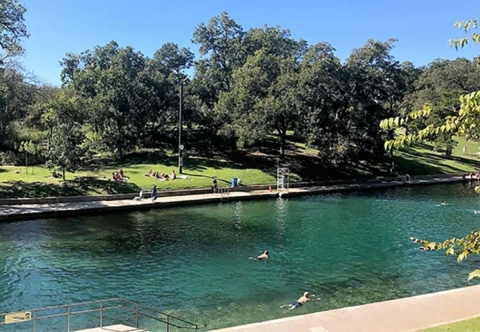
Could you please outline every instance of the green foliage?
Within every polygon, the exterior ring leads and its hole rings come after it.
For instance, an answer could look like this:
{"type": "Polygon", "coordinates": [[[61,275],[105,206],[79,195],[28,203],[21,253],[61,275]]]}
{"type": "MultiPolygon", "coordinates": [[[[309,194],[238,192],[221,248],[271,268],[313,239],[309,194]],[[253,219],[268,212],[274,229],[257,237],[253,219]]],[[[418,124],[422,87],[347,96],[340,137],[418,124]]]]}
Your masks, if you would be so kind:
{"type": "Polygon", "coordinates": [[[2,66],[7,58],[21,55],[24,51],[21,45],[21,39],[29,37],[24,21],[24,15],[27,9],[17,0],[2,0],[0,3],[0,19],[1,23],[0,28],[0,47],[4,53],[0,57],[0,63],[2,66]]]}
{"type": "MultiPolygon", "coordinates": [[[[412,121],[417,123],[416,132],[400,135],[385,142],[385,150],[408,146],[422,140],[432,140],[439,138],[446,141],[448,154],[448,146],[451,142],[451,136],[456,135],[475,140],[480,139],[480,91],[476,92],[470,91],[480,89],[480,84],[478,80],[480,72],[476,65],[463,59],[459,59],[453,62],[434,63],[420,78],[418,83],[423,90],[418,90],[414,93],[423,93],[423,97],[428,96],[427,100],[421,99],[425,104],[422,109],[409,112],[406,116],[384,119],[379,126],[386,131],[409,125],[412,121]],[[424,124],[419,127],[418,122],[425,120],[424,124]],[[453,86],[451,82],[456,82],[457,86],[453,86]]],[[[411,238],[415,242],[421,243],[426,250],[445,250],[446,256],[455,255],[459,262],[471,255],[480,253],[480,232],[473,231],[463,238],[454,238],[440,242],[433,242],[411,238]]],[[[477,29],[477,20],[470,20],[465,22],[456,22],[455,27],[463,28],[466,33],[470,28],[477,29]]],[[[463,47],[467,44],[470,37],[465,37],[449,41],[456,49],[463,47]]],[[[468,280],[479,277],[480,273],[476,270],[469,274],[468,280]]],[[[470,38],[475,42],[480,41],[478,34],[474,34],[470,38]]],[[[480,188],[476,187],[475,192],[480,193],[480,188]]]]}
{"type": "MultiPolygon", "coordinates": [[[[468,256],[472,255],[476,255],[480,254],[480,231],[473,231],[467,235],[463,238],[456,238],[448,239],[442,242],[433,242],[425,240],[421,240],[413,237],[410,239],[415,243],[421,243],[426,250],[445,250],[446,256],[455,256],[458,262],[465,260],[468,256]]],[[[469,274],[468,279],[469,280],[480,277],[480,270],[476,270],[469,274]]]]}
{"type": "MultiPolygon", "coordinates": [[[[457,50],[466,46],[471,39],[475,43],[480,42],[480,34],[474,32],[470,35],[456,39],[450,39],[449,42],[450,46],[455,48],[457,50]]],[[[464,31],[466,33],[472,30],[476,30],[478,26],[478,19],[470,19],[472,20],[461,21],[457,21],[454,25],[454,27],[464,31]]]]}
{"type": "MultiPolygon", "coordinates": [[[[469,63],[470,69],[463,72],[469,74],[465,80],[466,75],[461,75],[458,69],[452,67],[451,73],[457,77],[455,81],[460,82],[461,89],[456,89],[458,95],[458,102],[452,105],[451,112],[443,116],[442,121],[428,124],[421,129],[414,133],[400,136],[385,142],[385,149],[389,149],[393,147],[397,148],[412,144],[427,139],[431,139],[439,135],[457,135],[464,136],[469,139],[480,140],[480,91],[471,92],[471,91],[480,89],[478,81],[480,72],[476,63],[469,63]]],[[[394,129],[406,124],[411,120],[421,121],[430,117],[434,111],[433,107],[431,103],[426,103],[421,110],[414,110],[398,120],[392,118],[383,120],[380,125],[381,129],[388,130],[394,129]]],[[[477,29],[477,20],[470,20],[463,22],[456,22],[455,27],[462,29],[467,32],[471,29],[477,29]]],[[[463,37],[463,38],[451,40],[450,44],[456,48],[463,47],[467,44],[470,37],[463,37]]],[[[475,34],[471,37],[475,43],[479,41],[478,36],[475,34]]],[[[437,82],[445,79],[445,75],[442,75],[437,82]]],[[[454,62],[455,63],[467,62],[461,59],[454,62]]],[[[450,84],[445,90],[453,90],[450,84]]]]}
{"type": "Polygon", "coordinates": [[[74,172],[80,167],[83,152],[80,146],[84,137],[79,126],[75,123],[71,122],[66,122],[64,123],[60,123],[53,127],[51,139],[47,154],[48,159],[47,164],[48,167],[58,167],[62,168],[63,178],[65,182],[65,171],[74,172]]]}
{"type": "Polygon", "coordinates": [[[299,103],[297,91],[300,64],[296,57],[301,56],[304,46],[303,41],[292,40],[288,31],[270,28],[250,30],[246,35],[248,42],[255,47],[260,47],[254,53],[248,56],[243,66],[234,70],[230,91],[221,92],[219,100],[215,110],[223,123],[223,134],[236,136],[240,147],[263,140],[275,131],[280,135],[280,155],[284,156],[287,132],[292,126],[299,113],[299,103]],[[284,45],[285,47],[271,48],[270,45],[284,45]]]}
{"type": "MultiPolygon", "coordinates": [[[[370,39],[361,47],[354,50],[345,62],[339,60],[332,45],[322,42],[312,45],[300,38],[293,38],[289,30],[267,26],[245,29],[225,12],[204,23],[200,23],[193,32],[193,41],[199,48],[200,57],[196,60],[191,50],[170,42],[160,46],[151,58],[128,46],[123,47],[114,41],[76,54],[68,52],[62,60],[61,89],[31,82],[22,71],[9,68],[0,73],[0,150],[17,152],[20,142],[30,141],[51,152],[54,138],[62,134],[62,123],[79,130],[77,146],[83,152],[112,154],[122,159],[131,152],[141,148],[176,147],[179,103],[179,83],[184,83],[184,143],[188,150],[189,140],[197,133],[205,134],[212,145],[221,145],[223,149],[265,150],[278,149],[280,156],[286,158],[297,153],[294,146],[287,142],[288,133],[293,132],[298,143],[315,149],[320,157],[317,162],[346,168],[384,160],[384,139],[390,140],[385,146],[394,160],[392,148],[426,139],[449,151],[455,148],[452,134],[468,131],[469,138],[475,138],[476,121],[465,116],[461,123],[457,121],[466,104],[475,105],[477,96],[458,97],[480,82],[479,72],[466,60],[448,62],[437,61],[425,68],[417,68],[410,62],[401,63],[391,55],[396,40],[379,41],[370,39]],[[394,136],[395,128],[405,128],[405,135],[394,136]],[[185,73],[193,66],[195,71],[192,77],[185,73]],[[424,104],[430,105],[420,112],[416,111],[424,104]],[[274,136],[277,140],[274,147],[269,143],[274,136]],[[383,131],[379,127],[381,119],[390,118],[382,123],[383,131]]],[[[18,2],[11,0],[6,2],[17,9],[16,23],[23,24],[24,9],[14,6],[18,2]]],[[[461,27],[469,31],[476,28],[476,21],[462,22],[461,27]]],[[[26,31],[19,28],[16,32],[17,41],[26,36],[26,31]]],[[[200,151],[185,151],[194,154],[200,151]]]]}
{"type": "Polygon", "coordinates": [[[37,145],[35,144],[31,141],[22,141],[19,147],[19,152],[24,152],[25,156],[25,164],[27,174],[28,172],[28,155],[34,156],[40,152],[41,152],[41,148],[37,145]]]}

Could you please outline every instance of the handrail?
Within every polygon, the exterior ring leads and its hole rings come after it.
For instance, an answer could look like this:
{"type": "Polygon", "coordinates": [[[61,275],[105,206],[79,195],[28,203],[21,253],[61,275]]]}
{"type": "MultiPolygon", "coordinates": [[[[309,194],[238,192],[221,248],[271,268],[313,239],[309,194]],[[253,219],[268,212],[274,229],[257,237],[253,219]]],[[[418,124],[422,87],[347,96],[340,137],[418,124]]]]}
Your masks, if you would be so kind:
{"type": "Polygon", "coordinates": [[[36,332],[36,322],[40,320],[49,319],[57,317],[67,317],[67,326],[68,332],[71,332],[71,316],[94,312],[99,312],[99,327],[103,327],[103,312],[107,310],[116,309],[121,309],[127,312],[135,313],[135,328],[139,329],[139,317],[143,316],[165,324],[168,332],[171,326],[180,329],[190,329],[198,331],[198,325],[179,318],[150,307],[141,306],[139,302],[121,298],[112,298],[103,300],[96,300],[65,305],[61,305],[21,311],[14,313],[0,313],[0,317],[4,316],[4,321],[0,321],[0,326],[12,323],[17,323],[30,321],[34,322],[32,331],[36,332]],[[29,313],[28,319],[7,322],[7,315],[15,315],[21,313],[29,313]],[[55,313],[43,316],[40,313],[47,311],[57,310],[66,308],[67,312],[59,313],[55,313]],[[79,310],[75,311],[76,308],[91,305],[97,305],[98,307],[90,309],[79,310]],[[171,322],[172,319],[185,324],[188,326],[181,326],[181,324],[171,322]],[[153,312],[153,315],[141,311],[153,312]],[[109,306],[108,302],[116,302],[109,306]],[[163,317],[158,317],[158,314],[165,316],[163,317]]]}

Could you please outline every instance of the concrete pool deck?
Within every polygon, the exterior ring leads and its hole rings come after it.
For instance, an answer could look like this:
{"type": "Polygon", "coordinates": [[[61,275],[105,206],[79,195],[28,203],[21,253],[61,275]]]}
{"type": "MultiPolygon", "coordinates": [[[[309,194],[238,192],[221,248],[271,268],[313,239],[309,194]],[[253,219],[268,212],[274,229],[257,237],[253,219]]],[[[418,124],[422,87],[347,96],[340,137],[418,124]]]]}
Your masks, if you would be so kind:
{"type": "Polygon", "coordinates": [[[208,203],[218,203],[228,201],[234,201],[264,199],[281,197],[289,197],[316,194],[322,194],[391,188],[395,187],[466,182],[471,181],[460,176],[441,176],[425,179],[413,179],[409,182],[401,181],[384,181],[380,182],[315,186],[308,186],[288,189],[280,194],[275,190],[264,190],[238,191],[220,194],[216,193],[160,197],[154,202],[147,198],[140,200],[112,200],[81,202],[52,203],[38,204],[12,204],[0,205],[0,221],[23,220],[52,217],[69,216],[75,216],[86,214],[127,211],[208,203]]]}
{"type": "Polygon", "coordinates": [[[95,328],[73,331],[76,332],[147,332],[147,331],[134,328],[129,326],[123,325],[113,325],[111,326],[106,326],[102,328],[95,328]]]}
{"type": "Polygon", "coordinates": [[[344,332],[385,332],[416,331],[480,316],[480,285],[441,292],[351,307],[274,320],[217,330],[214,332],[344,332]]]}

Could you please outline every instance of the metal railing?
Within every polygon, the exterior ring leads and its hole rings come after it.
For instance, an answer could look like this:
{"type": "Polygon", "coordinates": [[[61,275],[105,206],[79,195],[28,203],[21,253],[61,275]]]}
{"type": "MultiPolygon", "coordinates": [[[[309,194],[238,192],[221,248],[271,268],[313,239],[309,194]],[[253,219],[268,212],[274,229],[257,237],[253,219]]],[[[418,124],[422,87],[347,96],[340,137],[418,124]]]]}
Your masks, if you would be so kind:
{"type": "MultiPolygon", "coordinates": [[[[135,314],[135,328],[139,329],[140,318],[145,317],[164,324],[167,332],[170,332],[172,328],[198,331],[198,325],[149,307],[143,306],[138,302],[120,298],[113,298],[102,300],[84,302],[66,305],[54,306],[11,313],[4,313],[0,314],[0,328],[4,325],[30,322],[32,325],[32,331],[37,332],[37,324],[40,320],[44,320],[62,317],[66,317],[67,323],[67,331],[72,332],[71,325],[72,316],[83,315],[88,313],[99,312],[97,327],[104,328],[105,312],[115,309],[121,309],[129,313],[135,314]]],[[[125,322],[116,322],[117,325],[125,322]]]]}
{"type": "Polygon", "coordinates": [[[220,195],[221,200],[223,200],[225,198],[229,199],[230,189],[229,187],[220,187],[222,188],[218,188],[218,192],[220,195]]]}

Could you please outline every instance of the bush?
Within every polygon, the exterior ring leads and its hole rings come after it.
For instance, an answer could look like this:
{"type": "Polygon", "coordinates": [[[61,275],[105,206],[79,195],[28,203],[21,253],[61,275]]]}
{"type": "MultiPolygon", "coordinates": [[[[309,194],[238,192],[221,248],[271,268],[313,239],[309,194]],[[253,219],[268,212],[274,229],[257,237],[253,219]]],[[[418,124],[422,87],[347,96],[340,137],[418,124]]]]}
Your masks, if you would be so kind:
{"type": "Polygon", "coordinates": [[[0,162],[2,166],[10,166],[19,165],[20,163],[20,161],[18,157],[15,153],[15,152],[8,150],[10,151],[0,152],[0,162]]]}

